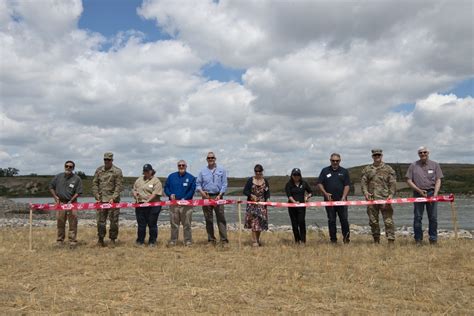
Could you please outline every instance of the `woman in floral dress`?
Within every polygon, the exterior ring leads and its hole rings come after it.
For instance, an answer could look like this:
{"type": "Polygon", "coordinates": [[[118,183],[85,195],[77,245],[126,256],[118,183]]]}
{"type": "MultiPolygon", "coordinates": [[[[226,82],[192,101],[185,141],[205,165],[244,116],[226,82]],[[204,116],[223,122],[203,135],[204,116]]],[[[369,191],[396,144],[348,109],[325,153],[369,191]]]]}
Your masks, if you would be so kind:
{"type": "MultiPolygon", "coordinates": [[[[261,232],[268,229],[268,216],[267,207],[263,205],[253,204],[247,204],[245,222],[245,228],[251,229],[253,245],[255,247],[261,246],[260,237],[261,232]]],[[[270,197],[270,193],[268,181],[263,176],[263,167],[258,163],[254,168],[255,176],[249,178],[242,193],[247,196],[247,201],[260,202],[266,202],[270,197]]]]}

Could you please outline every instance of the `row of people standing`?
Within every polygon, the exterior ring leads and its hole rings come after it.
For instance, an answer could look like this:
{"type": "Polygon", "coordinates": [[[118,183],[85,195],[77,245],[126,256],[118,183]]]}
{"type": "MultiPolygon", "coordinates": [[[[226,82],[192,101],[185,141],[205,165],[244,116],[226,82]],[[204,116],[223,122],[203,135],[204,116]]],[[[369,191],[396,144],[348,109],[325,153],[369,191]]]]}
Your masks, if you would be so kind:
{"type": "MultiPolygon", "coordinates": [[[[227,171],[216,163],[216,155],[210,151],[206,157],[208,165],[201,170],[197,178],[188,173],[186,161],[180,160],[177,165],[178,171],[169,175],[165,183],[164,192],[171,200],[191,200],[195,192],[199,192],[203,199],[222,199],[227,189],[227,171]]],[[[361,186],[365,199],[391,199],[396,191],[396,179],[394,170],[382,161],[382,149],[373,149],[372,153],[373,163],[362,170],[361,186]]],[[[415,196],[437,196],[443,175],[438,163],[429,160],[429,151],[423,146],[417,151],[421,159],[410,165],[406,175],[408,184],[414,191],[415,196]]],[[[122,170],[113,164],[113,154],[107,151],[104,155],[104,165],[97,168],[93,178],[92,192],[97,202],[106,203],[119,202],[123,184],[122,170]]],[[[334,152],[330,158],[330,165],[322,170],[318,178],[318,186],[326,201],[346,201],[350,188],[350,180],[348,171],[340,166],[341,156],[334,152]]],[[[82,192],[82,183],[80,178],[73,173],[75,166],[74,161],[66,161],[65,172],[57,175],[50,184],[50,190],[56,203],[75,203],[82,192]]],[[[133,189],[134,199],[139,203],[159,201],[163,193],[162,185],[151,165],[147,164],[143,166],[143,175],[136,180],[133,189]]],[[[138,226],[136,243],[141,246],[145,244],[146,230],[148,226],[149,234],[148,244],[155,247],[158,236],[157,220],[162,209],[158,207],[141,207],[135,209],[138,226]]],[[[171,237],[168,245],[175,246],[178,239],[179,226],[183,225],[184,244],[188,246],[192,245],[192,236],[191,227],[193,208],[189,206],[170,206],[171,237]]],[[[380,242],[379,212],[384,221],[387,238],[391,243],[395,238],[393,215],[393,207],[389,204],[369,206],[367,209],[374,242],[380,242]]],[[[266,206],[255,204],[247,204],[245,220],[245,227],[251,230],[253,246],[261,246],[260,233],[268,229],[268,211],[266,206]]],[[[428,211],[430,243],[437,243],[437,212],[436,203],[414,203],[414,219],[415,241],[421,245],[422,237],[421,224],[424,206],[428,211]]],[[[216,244],[213,219],[215,212],[219,233],[220,243],[228,244],[224,205],[203,206],[209,244],[216,244]]],[[[312,187],[303,179],[300,168],[294,168],[285,189],[289,203],[301,203],[309,201],[313,194],[312,187]]],[[[254,169],[255,175],[249,178],[243,191],[249,201],[268,201],[270,197],[270,189],[268,181],[263,177],[264,167],[258,164],[254,169]]],[[[110,222],[109,236],[111,245],[114,246],[118,235],[119,208],[97,210],[98,245],[105,246],[106,227],[107,217],[110,222]]],[[[347,206],[326,207],[330,239],[332,243],[337,243],[337,231],[336,220],[339,216],[344,244],[350,242],[350,235],[347,206]]],[[[69,240],[74,247],[77,241],[77,215],[75,210],[57,211],[58,236],[56,241],[63,244],[65,237],[65,222],[69,220],[69,240]]],[[[306,243],[306,207],[293,207],[288,209],[295,242],[306,243]]]]}

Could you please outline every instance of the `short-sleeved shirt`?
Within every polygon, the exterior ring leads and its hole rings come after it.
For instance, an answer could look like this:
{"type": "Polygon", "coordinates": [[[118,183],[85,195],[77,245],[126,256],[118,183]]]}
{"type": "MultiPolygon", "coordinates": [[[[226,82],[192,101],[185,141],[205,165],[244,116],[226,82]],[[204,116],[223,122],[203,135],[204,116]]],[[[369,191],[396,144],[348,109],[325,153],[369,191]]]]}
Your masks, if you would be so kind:
{"type": "Polygon", "coordinates": [[[345,186],[350,186],[350,181],[349,172],[344,167],[339,167],[335,170],[330,166],[323,168],[318,178],[318,183],[322,184],[325,190],[332,195],[332,200],[341,200],[345,186]]]}
{"type": "Polygon", "coordinates": [[[434,189],[436,180],[444,177],[440,165],[436,162],[428,159],[424,165],[420,159],[410,165],[408,169],[406,174],[406,178],[412,180],[416,186],[422,190],[429,190],[434,189]]]}
{"type": "Polygon", "coordinates": [[[305,202],[305,193],[309,193],[312,194],[312,190],[310,186],[306,181],[302,180],[300,182],[297,186],[294,182],[290,179],[286,185],[285,187],[285,191],[288,197],[293,197],[296,201],[301,203],[305,202]]]}
{"type": "Polygon", "coordinates": [[[65,173],[59,173],[54,177],[49,186],[49,188],[55,190],[56,194],[60,200],[66,202],[70,201],[75,194],[82,194],[82,181],[80,177],[76,174],[72,174],[68,177],[65,173]]]}
{"type": "Polygon", "coordinates": [[[138,193],[138,203],[147,202],[150,195],[154,194],[158,195],[150,202],[160,201],[160,198],[163,194],[161,181],[157,178],[153,176],[152,178],[146,180],[142,175],[135,182],[133,189],[134,192],[138,193]]]}

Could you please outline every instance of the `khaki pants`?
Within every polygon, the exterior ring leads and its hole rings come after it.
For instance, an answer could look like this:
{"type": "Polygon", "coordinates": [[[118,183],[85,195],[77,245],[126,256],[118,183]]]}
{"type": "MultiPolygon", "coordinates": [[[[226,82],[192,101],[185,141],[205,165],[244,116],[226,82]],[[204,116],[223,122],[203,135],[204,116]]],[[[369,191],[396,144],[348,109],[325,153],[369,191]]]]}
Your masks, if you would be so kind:
{"type": "Polygon", "coordinates": [[[69,224],[68,237],[70,242],[77,242],[77,228],[78,222],[77,215],[77,211],[73,210],[67,210],[63,211],[56,211],[57,225],[57,241],[64,241],[65,237],[65,232],[66,220],[69,224]]]}
{"type": "Polygon", "coordinates": [[[174,206],[170,206],[170,213],[171,235],[170,241],[175,243],[178,239],[179,233],[179,225],[182,224],[183,226],[183,235],[185,243],[192,242],[192,234],[191,227],[193,208],[192,206],[182,206],[176,205],[174,206]]]}
{"type": "Polygon", "coordinates": [[[110,224],[109,234],[109,238],[113,240],[117,239],[119,230],[119,219],[120,209],[112,208],[108,209],[98,209],[96,213],[97,217],[98,238],[103,239],[106,234],[106,228],[107,218],[109,218],[110,224]]]}
{"type": "Polygon", "coordinates": [[[382,213],[383,220],[384,222],[387,239],[391,240],[395,240],[395,231],[393,219],[393,208],[389,203],[384,205],[372,205],[367,207],[367,213],[369,217],[369,224],[371,227],[373,237],[379,237],[380,235],[379,216],[379,212],[382,213]]]}

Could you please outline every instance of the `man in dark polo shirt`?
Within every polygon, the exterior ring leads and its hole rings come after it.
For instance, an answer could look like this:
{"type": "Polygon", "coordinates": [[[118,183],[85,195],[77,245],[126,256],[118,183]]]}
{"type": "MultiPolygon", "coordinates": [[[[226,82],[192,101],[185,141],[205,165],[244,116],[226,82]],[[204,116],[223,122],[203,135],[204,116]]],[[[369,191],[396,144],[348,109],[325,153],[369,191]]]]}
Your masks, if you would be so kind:
{"type": "MultiPolygon", "coordinates": [[[[420,147],[418,150],[419,160],[411,164],[408,169],[406,175],[408,185],[414,190],[414,197],[429,197],[438,195],[441,185],[441,179],[444,177],[442,171],[438,163],[429,159],[429,150],[425,147],[420,147]]],[[[426,207],[429,223],[429,238],[430,244],[437,244],[437,202],[426,202],[424,203],[414,203],[414,237],[417,245],[421,245],[423,240],[422,219],[425,206],[426,207]]]]}
{"type": "MultiPolygon", "coordinates": [[[[73,173],[76,164],[72,161],[65,161],[65,172],[57,174],[51,182],[49,186],[50,191],[54,199],[56,204],[67,204],[76,202],[79,195],[82,194],[82,181],[80,177],[73,173]]],[[[58,231],[57,238],[57,242],[58,246],[63,245],[65,237],[65,232],[66,218],[69,223],[69,231],[68,236],[71,247],[75,247],[77,243],[77,226],[78,222],[77,217],[77,211],[73,210],[57,210],[57,227],[58,231]]]]}
{"type": "MultiPolygon", "coordinates": [[[[318,180],[318,186],[324,196],[324,201],[346,201],[350,188],[350,180],[348,171],[340,166],[341,156],[337,153],[333,153],[330,158],[331,165],[323,169],[320,174],[318,180]]],[[[332,206],[326,208],[330,238],[331,242],[335,244],[337,243],[337,238],[336,215],[339,216],[344,243],[350,243],[350,233],[348,219],[348,206],[332,206]]]]}

